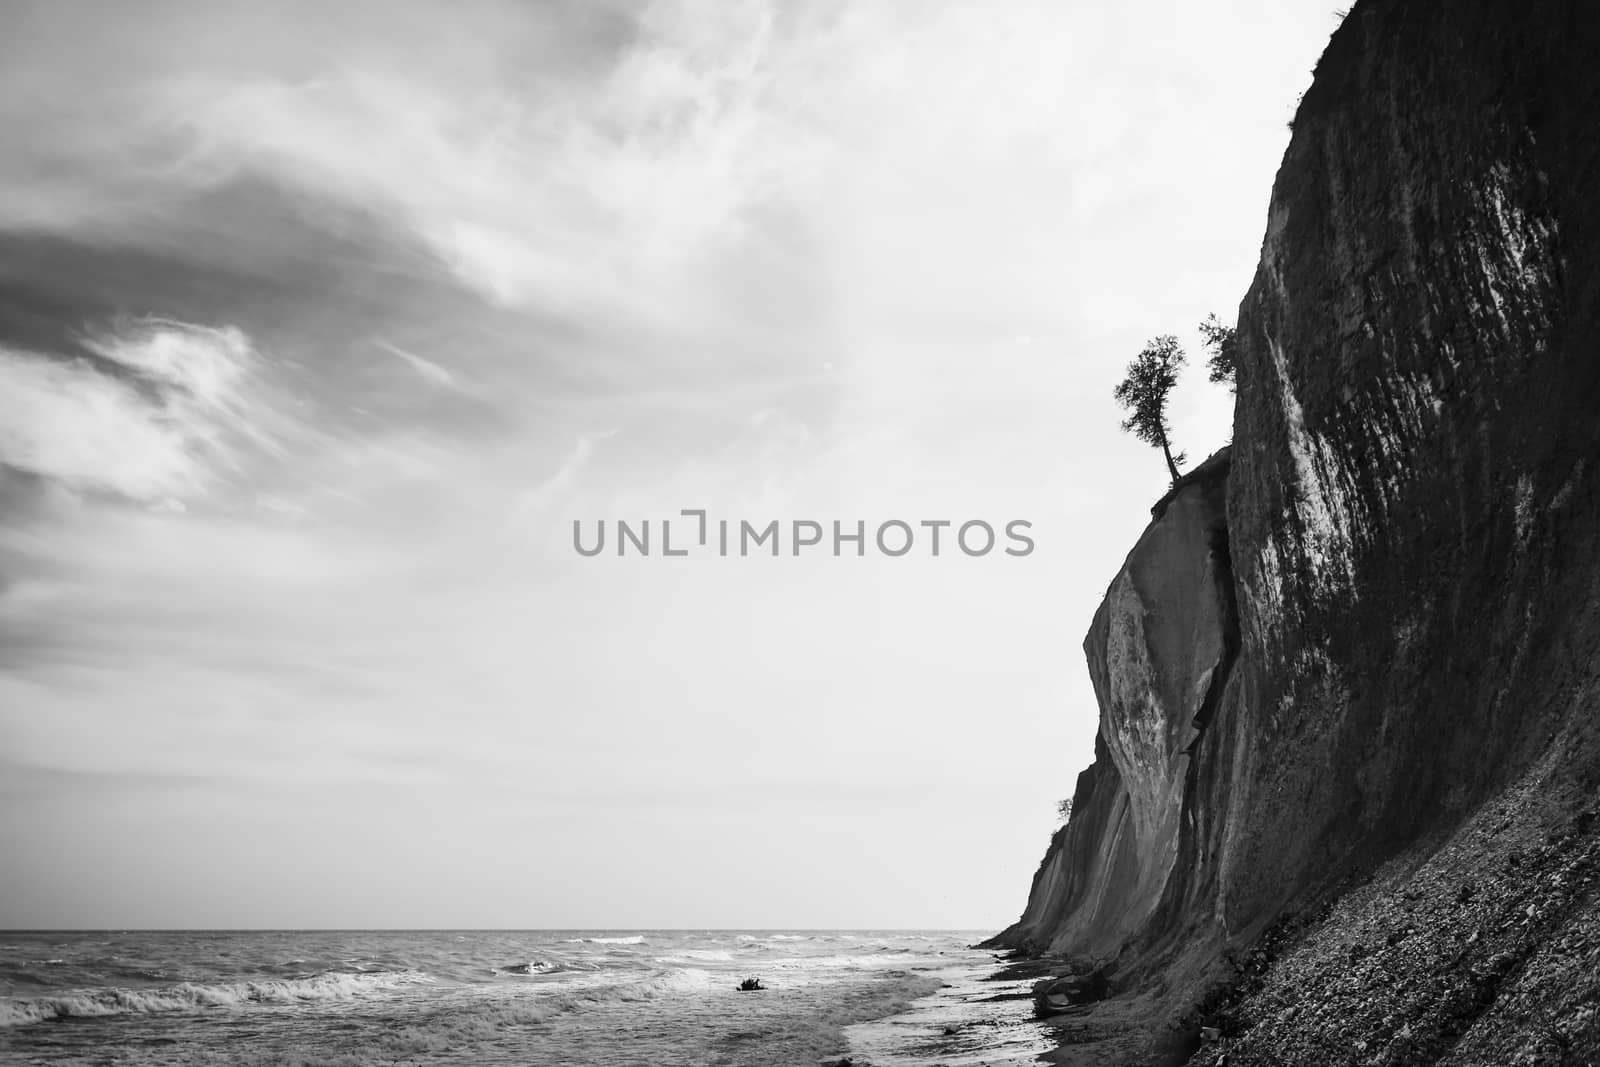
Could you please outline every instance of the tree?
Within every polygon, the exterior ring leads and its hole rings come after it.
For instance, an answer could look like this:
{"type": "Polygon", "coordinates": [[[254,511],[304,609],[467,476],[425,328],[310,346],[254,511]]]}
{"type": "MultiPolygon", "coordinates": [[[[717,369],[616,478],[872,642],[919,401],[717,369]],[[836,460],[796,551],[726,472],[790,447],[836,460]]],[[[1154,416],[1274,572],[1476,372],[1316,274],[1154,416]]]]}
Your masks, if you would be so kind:
{"type": "Polygon", "coordinates": [[[1130,413],[1120,426],[1144,442],[1161,448],[1173,481],[1180,478],[1178,464],[1187,458],[1181,453],[1174,455],[1170,447],[1170,427],[1165,413],[1168,398],[1186,361],[1186,355],[1174,335],[1162,335],[1152,339],[1129,366],[1125,378],[1114,389],[1115,399],[1130,413]]]}
{"type": "Polygon", "coordinates": [[[1062,823],[1066,823],[1070,821],[1073,805],[1073,801],[1071,797],[1058,802],[1057,809],[1058,816],[1062,823]]]}
{"type": "Polygon", "coordinates": [[[1224,326],[1214,313],[1198,326],[1204,345],[1211,353],[1208,363],[1210,383],[1226,382],[1231,390],[1235,388],[1235,360],[1237,349],[1237,327],[1224,326]]]}

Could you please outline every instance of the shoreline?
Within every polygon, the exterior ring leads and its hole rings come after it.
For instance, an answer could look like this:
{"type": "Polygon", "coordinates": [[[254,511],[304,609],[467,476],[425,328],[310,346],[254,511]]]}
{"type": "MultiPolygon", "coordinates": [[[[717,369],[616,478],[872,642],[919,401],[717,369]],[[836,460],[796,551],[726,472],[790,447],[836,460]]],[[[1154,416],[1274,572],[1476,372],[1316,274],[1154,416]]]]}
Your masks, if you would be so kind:
{"type": "Polygon", "coordinates": [[[826,1061],[832,1067],[995,1067],[1037,1063],[1060,1047],[1050,1028],[1033,1013],[1033,962],[1007,959],[992,950],[972,947],[974,957],[932,972],[943,979],[945,986],[896,1015],[847,1027],[848,1054],[842,1059],[826,1061]]]}
{"type": "Polygon", "coordinates": [[[1179,1067],[1199,1048],[1198,1031],[1173,1029],[1162,1035],[1158,1012],[1146,997],[1124,993],[1066,1007],[1049,1015],[1039,1015],[1036,1008],[1042,986],[1082,972],[1069,957],[1027,954],[1023,949],[973,949],[989,954],[990,959],[953,968],[945,987],[899,1015],[847,1029],[852,1054],[844,1059],[825,1061],[825,1067],[1001,1067],[1008,1065],[1045,1064],[1061,1067],[1099,1067],[1108,1062],[1126,1062],[1129,1056],[1146,1056],[1151,1067],[1179,1067]],[[873,1041],[858,1041],[858,1031],[876,1034],[873,1041]]]}

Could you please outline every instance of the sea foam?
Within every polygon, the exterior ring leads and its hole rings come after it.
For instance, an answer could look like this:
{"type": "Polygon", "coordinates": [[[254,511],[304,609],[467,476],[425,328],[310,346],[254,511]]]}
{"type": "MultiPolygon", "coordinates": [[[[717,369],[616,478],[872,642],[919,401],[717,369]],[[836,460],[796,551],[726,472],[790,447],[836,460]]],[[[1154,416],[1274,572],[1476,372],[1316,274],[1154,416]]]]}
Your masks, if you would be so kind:
{"type": "Polygon", "coordinates": [[[108,988],[77,991],[48,996],[0,999],[0,1026],[17,1026],[53,1019],[196,1010],[252,1004],[277,1004],[353,998],[365,993],[432,981],[428,976],[415,972],[385,972],[381,973],[330,973],[302,979],[274,979],[213,985],[186,983],[166,988],[144,989],[108,988]]]}

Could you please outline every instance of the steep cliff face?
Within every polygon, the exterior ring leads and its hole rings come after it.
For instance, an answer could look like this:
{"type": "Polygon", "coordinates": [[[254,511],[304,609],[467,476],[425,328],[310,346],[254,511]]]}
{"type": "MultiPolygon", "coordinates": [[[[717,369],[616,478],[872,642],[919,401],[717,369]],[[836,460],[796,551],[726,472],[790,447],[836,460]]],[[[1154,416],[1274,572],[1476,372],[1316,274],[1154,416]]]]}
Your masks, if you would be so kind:
{"type": "Polygon", "coordinates": [[[1376,858],[1457,817],[1526,765],[1569,719],[1574,685],[1586,685],[1595,635],[1592,604],[1598,362],[1595,358],[1596,76],[1592,4],[1363,4],[1338,32],[1304,100],[1272,199],[1260,268],[1240,311],[1240,393],[1229,505],[1244,646],[1239,730],[1254,741],[1232,802],[1244,818],[1223,844],[1224,918],[1244,926],[1341,858],[1376,858]]]}
{"type": "MultiPolygon", "coordinates": [[[[1154,553],[1141,577],[1133,557],[1179,530],[1184,491],[1154,523],[1109,592],[1087,639],[1105,742],[1087,779],[1109,792],[1113,775],[1127,801],[1076,811],[1035,886],[1046,895],[1001,941],[1031,937],[1061,953],[1102,955],[1116,942],[1127,981],[1177,974],[1216,979],[1223,953],[1251,946],[1270,925],[1379,872],[1377,895],[1424,892],[1406,880],[1479,830],[1485,805],[1500,804],[1511,824],[1555,825],[1592,802],[1600,777],[1594,711],[1600,704],[1600,490],[1600,321],[1600,8],[1579,2],[1364,0],[1337,31],[1302,102],[1271,201],[1260,267],[1239,312],[1238,397],[1225,509],[1205,552],[1154,553]],[[1128,903],[1109,926],[1084,910],[1093,896],[1065,889],[1112,867],[1127,871],[1128,903]],[[1196,714],[1203,723],[1188,759],[1178,756],[1196,714]],[[1236,617],[1238,654],[1223,646],[1236,617]],[[1221,582],[1232,600],[1201,593],[1221,582]]],[[[1396,1053],[1387,1034],[1352,1062],[1434,1062],[1461,1038],[1396,1053]]],[[[1469,967],[1475,950],[1440,951],[1441,966],[1469,967]]],[[[1205,983],[1197,978],[1166,998],[1170,1009],[1205,983]]],[[[1507,901],[1520,893],[1515,873],[1503,880],[1507,901]]]]}
{"type": "Polygon", "coordinates": [[[1149,525],[1115,577],[1083,643],[1101,712],[1095,763],[1078,778],[1070,826],[1058,832],[1039,871],[1024,916],[1009,934],[1011,940],[1072,951],[1093,958],[1114,957],[1148,920],[1159,903],[1178,854],[1184,765],[1221,689],[1237,645],[1224,510],[1229,457],[1225,450],[1192,472],[1158,506],[1159,516],[1149,525]]]}

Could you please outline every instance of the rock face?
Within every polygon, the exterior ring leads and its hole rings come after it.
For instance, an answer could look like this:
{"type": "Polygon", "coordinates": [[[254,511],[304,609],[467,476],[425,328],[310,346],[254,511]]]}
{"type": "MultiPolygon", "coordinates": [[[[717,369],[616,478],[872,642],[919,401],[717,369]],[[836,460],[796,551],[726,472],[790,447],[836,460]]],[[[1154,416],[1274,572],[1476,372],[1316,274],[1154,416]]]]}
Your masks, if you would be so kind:
{"type": "Polygon", "coordinates": [[[1094,765],[1081,775],[1074,795],[1072,823],[1057,835],[1035,881],[1028,908],[1009,939],[1070,946],[1075,953],[1090,957],[1112,957],[1143,926],[1159,903],[1178,852],[1184,765],[1202,724],[1212,712],[1237,646],[1225,520],[1225,494],[1229,461],[1225,450],[1192,472],[1158,505],[1159,517],[1150,524],[1112,582],[1083,644],[1102,714],[1094,765]]]}
{"type": "MultiPolygon", "coordinates": [[[[1568,0],[1532,5],[1490,0],[1363,0],[1334,35],[1300,107],[1272,196],[1260,266],[1239,314],[1238,391],[1232,452],[1178,487],[1115,579],[1085,641],[1101,712],[1095,765],[1079,777],[1072,823],[1053,840],[1023,918],[997,941],[1098,958],[1116,955],[1123,972],[1171,987],[1161,1009],[1181,1015],[1209,983],[1237,978],[1234,960],[1289,916],[1320,915],[1357,883],[1376,896],[1424,892],[1407,882],[1434,857],[1455,853],[1493,804],[1513,826],[1561,826],[1594,801],[1600,777],[1595,709],[1600,706],[1600,356],[1600,5],[1568,0]]],[[[1492,1011],[1492,993],[1446,1044],[1394,1046],[1399,1025],[1340,1045],[1341,1062],[1434,1062],[1492,1011]]],[[[1567,1047],[1600,1049],[1591,1008],[1567,1047]]],[[[1473,968],[1473,948],[1440,949],[1440,967],[1473,968]]],[[[1311,950],[1340,931],[1311,923],[1296,934],[1311,950]]],[[[1516,873],[1497,881],[1507,901],[1519,894],[1516,873]]]]}

